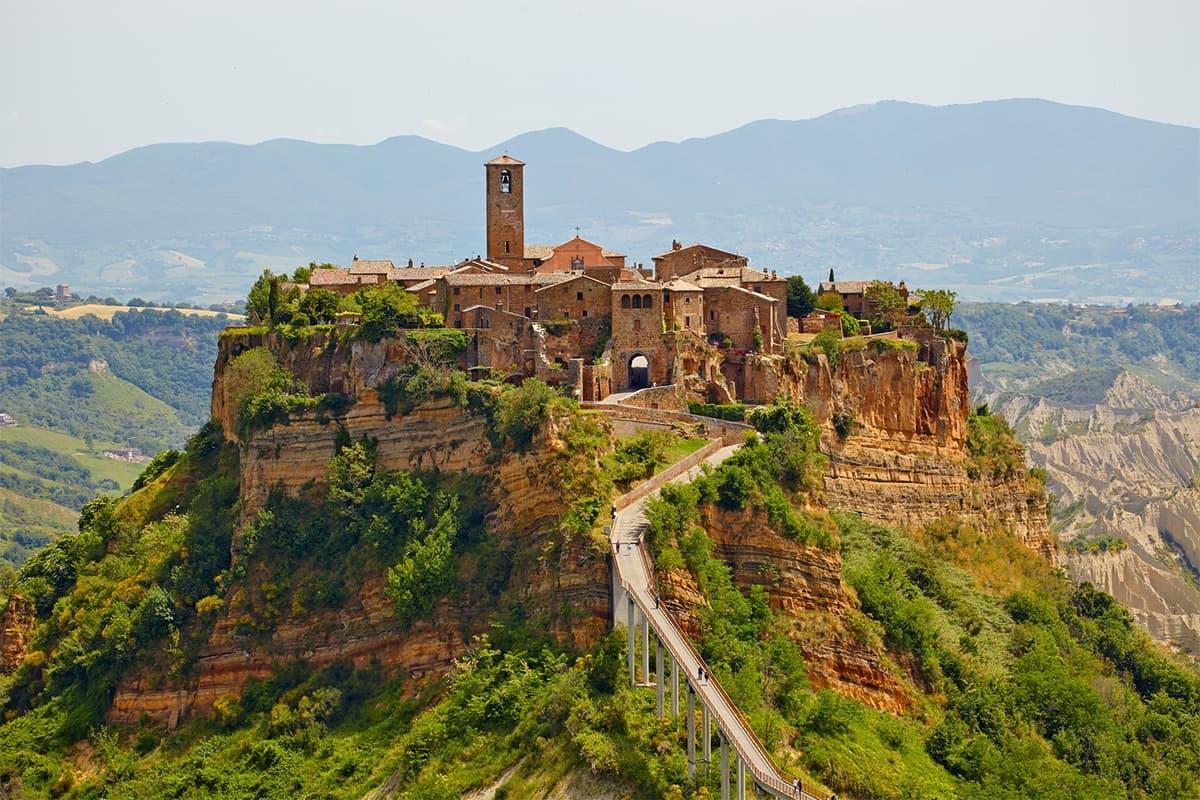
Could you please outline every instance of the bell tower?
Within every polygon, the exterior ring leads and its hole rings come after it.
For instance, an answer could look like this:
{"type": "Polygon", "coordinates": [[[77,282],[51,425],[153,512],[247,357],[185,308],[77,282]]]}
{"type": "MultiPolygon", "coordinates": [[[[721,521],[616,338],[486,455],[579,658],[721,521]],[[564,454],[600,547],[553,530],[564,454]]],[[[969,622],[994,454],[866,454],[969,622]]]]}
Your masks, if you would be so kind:
{"type": "Polygon", "coordinates": [[[486,211],[487,259],[505,265],[515,261],[524,261],[523,190],[522,162],[507,155],[486,162],[486,211]]]}

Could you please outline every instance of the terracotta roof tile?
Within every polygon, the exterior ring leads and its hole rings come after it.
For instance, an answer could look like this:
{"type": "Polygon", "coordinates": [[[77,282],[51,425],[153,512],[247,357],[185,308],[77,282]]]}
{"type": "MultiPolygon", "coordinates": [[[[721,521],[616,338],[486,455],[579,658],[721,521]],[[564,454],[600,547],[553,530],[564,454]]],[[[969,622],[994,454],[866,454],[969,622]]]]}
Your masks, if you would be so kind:
{"type": "Polygon", "coordinates": [[[571,273],[523,273],[514,275],[508,274],[480,273],[463,273],[451,272],[441,277],[450,286],[487,286],[510,285],[536,285],[541,286],[559,283],[572,277],[571,273]]]}
{"type": "Polygon", "coordinates": [[[395,269],[394,264],[389,260],[363,260],[356,257],[350,267],[350,272],[354,274],[385,274],[390,270],[395,269]]]}

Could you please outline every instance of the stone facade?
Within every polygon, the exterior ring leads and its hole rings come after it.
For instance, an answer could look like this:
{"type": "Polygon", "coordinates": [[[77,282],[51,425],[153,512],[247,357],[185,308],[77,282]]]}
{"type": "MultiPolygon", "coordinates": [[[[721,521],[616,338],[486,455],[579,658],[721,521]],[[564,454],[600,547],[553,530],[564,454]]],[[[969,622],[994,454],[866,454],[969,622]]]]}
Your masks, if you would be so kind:
{"type": "Polygon", "coordinates": [[[523,208],[523,162],[505,155],[486,163],[486,252],[488,260],[511,266],[523,266],[525,255],[523,208]]]}
{"type": "MultiPolygon", "coordinates": [[[[571,389],[578,397],[599,400],[612,393],[677,382],[690,397],[722,401],[737,398],[770,401],[772,388],[756,358],[782,356],[788,333],[787,280],[774,273],[750,268],[747,257],[703,244],[682,245],[674,240],[670,250],[653,257],[654,273],[580,236],[553,247],[524,243],[523,162],[506,155],[485,163],[486,257],[471,258],[450,267],[396,266],[389,261],[355,259],[350,269],[314,270],[312,283],[347,293],[385,282],[399,282],[422,305],[442,315],[447,327],[468,331],[470,341],[465,368],[536,377],[571,389]]],[[[804,321],[808,333],[837,325],[835,317],[804,321]]],[[[861,294],[867,283],[836,285],[861,294]]]]}

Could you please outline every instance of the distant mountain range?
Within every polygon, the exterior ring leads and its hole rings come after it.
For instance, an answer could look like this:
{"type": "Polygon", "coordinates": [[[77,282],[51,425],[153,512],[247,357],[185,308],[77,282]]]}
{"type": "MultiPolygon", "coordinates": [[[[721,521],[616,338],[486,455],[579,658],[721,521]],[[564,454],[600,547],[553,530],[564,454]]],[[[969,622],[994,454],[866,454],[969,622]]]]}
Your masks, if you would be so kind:
{"type": "Polygon", "coordinates": [[[0,284],[28,288],[67,282],[76,293],[211,302],[241,297],[261,269],[287,270],[310,261],[346,263],[354,256],[447,264],[483,251],[483,161],[505,152],[526,161],[526,236],[529,243],[558,243],[580,234],[643,263],[678,239],[747,253],[755,266],[819,280],[833,268],[841,278],[903,278],[912,286],[946,287],[977,300],[1055,299],[1114,303],[1200,300],[1200,130],[1037,100],[1006,100],[943,108],[886,101],[802,121],[764,120],[715,136],[616,152],[562,128],[527,133],[477,153],[408,135],[369,146],[326,145],[279,139],[252,146],[219,143],[151,145],[95,163],[0,169],[0,284]]]}

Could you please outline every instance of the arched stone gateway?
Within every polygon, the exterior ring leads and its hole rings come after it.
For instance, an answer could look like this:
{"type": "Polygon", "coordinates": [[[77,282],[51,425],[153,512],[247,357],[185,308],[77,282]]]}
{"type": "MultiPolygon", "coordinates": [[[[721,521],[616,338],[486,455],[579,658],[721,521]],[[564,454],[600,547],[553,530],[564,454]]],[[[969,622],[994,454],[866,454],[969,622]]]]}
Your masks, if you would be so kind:
{"type": "Polygon", "coordinates": [[[634,391],[645,388],[649,386],[649,361],[646,355],[639,353],[631,357],[628,364],[629,386],[630,391],[634,391]]]}

